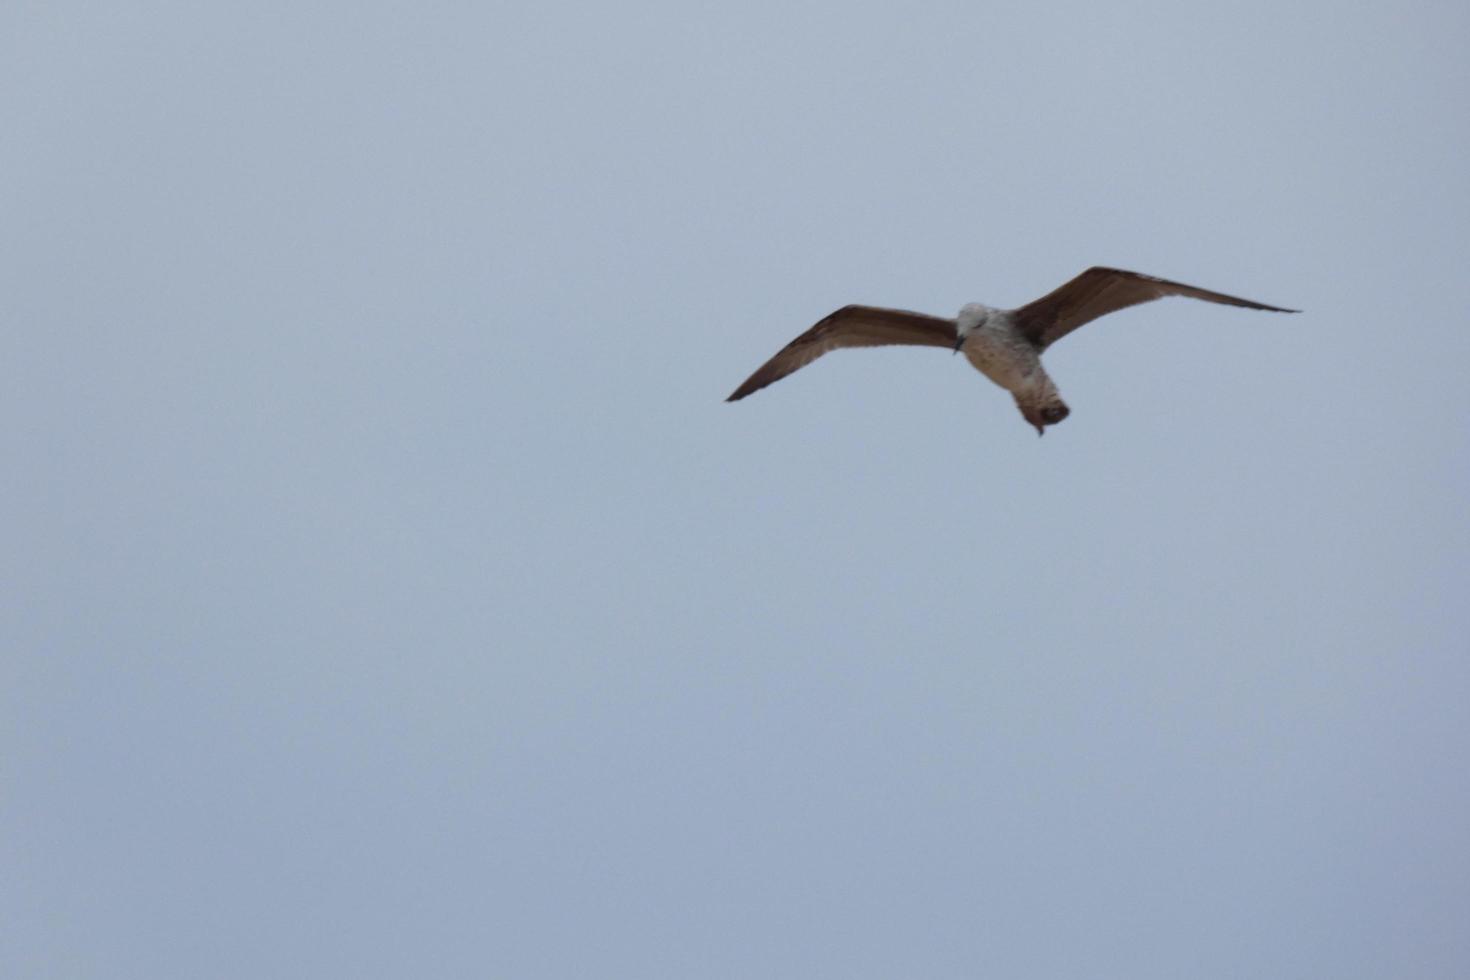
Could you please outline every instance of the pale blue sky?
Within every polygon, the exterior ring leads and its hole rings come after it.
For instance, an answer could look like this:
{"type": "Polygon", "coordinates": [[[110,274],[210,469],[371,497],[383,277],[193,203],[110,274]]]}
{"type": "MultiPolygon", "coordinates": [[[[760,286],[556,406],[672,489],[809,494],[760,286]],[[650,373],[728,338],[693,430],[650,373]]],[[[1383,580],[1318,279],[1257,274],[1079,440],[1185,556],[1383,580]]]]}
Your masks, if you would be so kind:
{"type": "Polygon", "coordinates": [[[0,976],[19,978],[1357,978],[1470,976],[1469,386],[1468,8],[1454,3],[1272,3],[1226,4],[257,4],[9,2],[0,12],[0,431],[5,461],[0,584],[0,976]],[[1047,358],[1074,414],[1039,441],[1002,393],[943,351],[891,349],[838,354],[737,406],[722,398],[775,349],[839,304],[867,302],[952,314],[966,300],[1017,306],[1094,263],[1120,265],[1307,311],[1291,319],[1174,300],[1119,314],[1064,340],[1047,358]]]}

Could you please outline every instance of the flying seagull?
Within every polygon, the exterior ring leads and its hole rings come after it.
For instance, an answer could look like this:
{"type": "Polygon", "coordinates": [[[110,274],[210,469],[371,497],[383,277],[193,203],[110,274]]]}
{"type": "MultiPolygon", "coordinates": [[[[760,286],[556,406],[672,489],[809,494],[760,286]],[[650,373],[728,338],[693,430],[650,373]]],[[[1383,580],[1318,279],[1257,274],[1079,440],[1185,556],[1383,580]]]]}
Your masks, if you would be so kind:
{"type": "Polygon", "coordinates": [[[1288,313],[1298,312],[1125,270],[1094,266],[1045,296],[1017,309],[996,309],[977,303],[965,304],[954,319],[903,310],[850,304],[828,315],[775,354],[726,399],[734,402],[787,376],[826,353],[841,348],[892,345],[918,345],[963,350],[971,364],[994,383],[1011,392],[1023,417],[1043,435],[1046,427],[1061,422],[1071,412],[1040,362],[1040,355],[1054,342],[1094,319],[1120,310],[1168,296],[1180,296],[1251,309],[1288,313]]]}

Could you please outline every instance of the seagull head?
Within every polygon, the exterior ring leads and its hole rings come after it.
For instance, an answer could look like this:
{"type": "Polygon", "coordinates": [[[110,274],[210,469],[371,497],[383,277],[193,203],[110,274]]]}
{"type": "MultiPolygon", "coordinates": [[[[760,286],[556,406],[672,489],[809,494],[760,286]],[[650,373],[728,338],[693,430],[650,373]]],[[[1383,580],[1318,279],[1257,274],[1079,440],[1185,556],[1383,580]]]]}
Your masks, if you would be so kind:
{"type": "Polygon", "coordinates": [[[960,309],[956,323],[956,342],[954,350],[958,352],[963,346],[967,337],[984,323],[992,312],[990,308],[982,304],[976,303],[968,303],[960,309]]]}

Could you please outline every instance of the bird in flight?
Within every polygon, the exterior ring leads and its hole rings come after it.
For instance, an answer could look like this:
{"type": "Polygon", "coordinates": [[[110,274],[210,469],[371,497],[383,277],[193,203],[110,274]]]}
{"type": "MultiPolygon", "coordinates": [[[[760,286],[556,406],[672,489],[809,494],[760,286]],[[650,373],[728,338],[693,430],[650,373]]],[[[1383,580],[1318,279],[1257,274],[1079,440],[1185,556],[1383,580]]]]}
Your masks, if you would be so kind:
{"type": "Polygon", "coordinates": [[[977,303],[966,304],[953,319],[903,310],[851,304],[833,312],[781,349],[733,392],[726,401],[736,401],[787,376],[830,351],[843,348],[894,345],[922,345],[963,351],[972,365],[994,383],[1011,392],[1023,418],[1044,436],[1045,427],[1059,423],[1071,413],[1042,364],[1039,356],[1055,341],[1097,318],[1136,305],[1174,295],[1252,309],[1286,313],[1298,312],[1125,270],[1094,266],[1040,299],[1015,309],[996,309],[977,303]]]}

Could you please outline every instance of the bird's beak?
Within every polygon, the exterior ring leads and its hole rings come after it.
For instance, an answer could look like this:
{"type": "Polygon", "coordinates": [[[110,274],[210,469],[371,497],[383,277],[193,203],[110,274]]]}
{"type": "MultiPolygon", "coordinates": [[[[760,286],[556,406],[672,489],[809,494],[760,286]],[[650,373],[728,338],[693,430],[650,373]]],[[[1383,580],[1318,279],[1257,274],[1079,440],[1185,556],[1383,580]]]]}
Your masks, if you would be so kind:
{"type": "Polygon", "coordinates": [[[966,338],[962,336],[957,338],[956,343],[954,347],[954,353],[958,353],[962,348],[966,338]]]}

